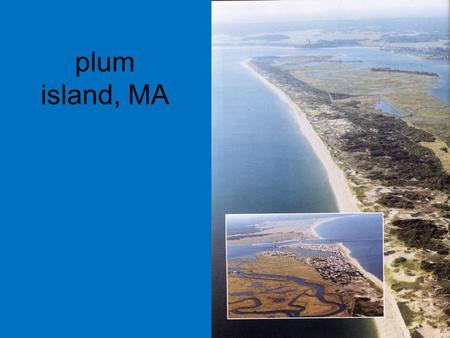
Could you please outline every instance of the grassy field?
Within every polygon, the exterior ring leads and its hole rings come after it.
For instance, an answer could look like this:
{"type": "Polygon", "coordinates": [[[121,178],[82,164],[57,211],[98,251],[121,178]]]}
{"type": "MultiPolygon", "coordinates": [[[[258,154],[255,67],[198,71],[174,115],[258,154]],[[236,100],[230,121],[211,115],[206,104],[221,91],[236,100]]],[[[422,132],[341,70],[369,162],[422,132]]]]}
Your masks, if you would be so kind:
{"type": "MultiPolygon", "coordinates": [[[[252,309],[257,311],[290,310],[298,310],[298,306],[304,306],[306,309],[301,313],[305,316],[320,316],[331,312],[337,309],[337,305],[322,303],[315,296],[315,290],[311,288],[297,284],[288,280],[273,280],[253,278],[241,278],[232,273],[228,273],[228,291],[229,313],[229,318],[252,318],[287,317],[283,313],[267,314],[235,314],[231,313],[232,309],[255,306],[256,302],[251,298],[256,297],[262,304],[256,309],[252,309]],[[303,292],[303,295],[290,304],[290,302],[303,292]]],[[[340,288],[336,285],[323,279],[312,267],[301,264],[297,259],[289,257],[285,257],[258,255],[256,260],[247,262],[242,264],[241,268],[254,273],[268,274],[284,276],[289,275],[299,277],[325,286],[325,298],[330,301],[338,301],[338,297],[334,294],[340,288]]],[[[335,316],[349,316],[346,310],[335,316]]],[[[351,306],[351,299],[346,299],[348,306],[351,306]]]]}
{"type": "Polygon", "coordinates": [[[287,58],[283,61],[278,61],[280,67],[286,70],[299,79],[321,89],[331,92],[337,92],[355,95],[372,96],[377,99],[382,99],[390,105],[395,107],[404,120],[422,129],[432,133],[448,145],[450,144],[450,105],[446,104],[435,97],[428,95],[438,81],[437,77],[409,73],[375,72],[367,68],[363,68],[357,63],[345,63],[331,62],[323,57],[308,57],[287,58]]]}
{"type": "Polygon", "coordinates": [[[434,142],[422,142],[421,144],[426,147],[431,149],[436,155],[440,160],[445,170],[449,173],[450,173],[450,150],[447,145],[442,141],[438,140],[434,142]]]}

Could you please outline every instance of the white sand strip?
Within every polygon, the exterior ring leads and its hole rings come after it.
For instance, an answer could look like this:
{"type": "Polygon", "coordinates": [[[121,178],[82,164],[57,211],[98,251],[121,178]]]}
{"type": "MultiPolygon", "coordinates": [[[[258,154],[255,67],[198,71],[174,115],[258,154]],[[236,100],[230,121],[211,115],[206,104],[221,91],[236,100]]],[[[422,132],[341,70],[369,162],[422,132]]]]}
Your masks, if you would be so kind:
{"type": "Polygon", "coordinates": [[[383,282],[377,277],[371,273],[365,270],[357,260],[351,256],[351,251],[341,243],[338,243],[338,245],[345,255],[350,262],[352,264],[363,274],[365,278],[371,281],[378,287],[382,289],[383,289],[383,282]]]}
{"type": "Polygon", "coordinates": [[[258,73],[246,62],[242,62],[242,65],[250,71],[255,76],[272,90],[288,107],[299,127],[301,133],[307,140],[318,158],[321,162],[326,172],[327,178],[332,189],[337,206],[339,211],[346,212],[357,211],[357,201],[353,194],[343,173],[333,160],[329,151],[308,120],[305,114],[284,92],[258,73]]]}

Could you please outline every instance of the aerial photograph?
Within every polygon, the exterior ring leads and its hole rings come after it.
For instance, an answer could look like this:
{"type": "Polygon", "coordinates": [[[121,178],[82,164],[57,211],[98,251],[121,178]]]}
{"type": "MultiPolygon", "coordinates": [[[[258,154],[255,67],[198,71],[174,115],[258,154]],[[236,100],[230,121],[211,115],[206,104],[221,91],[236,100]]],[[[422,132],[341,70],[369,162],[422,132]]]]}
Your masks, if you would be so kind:
{"type": "Polygon", "coordinates": [[[227,215],[226,220],[227,233],[228,297],[228,319],[253,318],[364,317],[383,317],[383,214],[357,213],[355,214],[317,214],[227,215]]]}
{"type": "MultiPolygon", "coordinates": [[[[213,310],[212,315],[213,337],[251,337],[270,336],[288,338],[301,334],[317,337],[364,337],[435,338],[450,337],[450,77],[449,0],[411,1],[302,0],[298,1],[221,1],[212,3],[212,166],[213,310]],[[360,263],[358,288],[365,290],[353,295],[342,281],[326,279],[312,262],[318,258],[299,256],[287,246],[273,248],[278,235],[258,225],[243,239],[226,232],[227,214],[286,214],[380,212],[384,219],[384,281],[384,309],[380,311],[375,280],[366,273],[379,277],[352,253],[346,256],[345,244],[334,243],[322,251],[308,241],[299,249],[323,252],[325,262],[335,257],[360,263]],[[269,248],[242,260],[234,254],[240,243],[260,248],[267,244],[269,248]],[[238,321],[234,318],[298,318],[310,316],[322,320],[270,320],[270,327],[262,325],[262,320],[238,321]],[[266,292],[286,284],[283,290],[296,289],[290,294],[259,294],[258,282],[266,292]],[[299,272],[308,274],[310,286],[298,284],[294,278],[299,272]],[[262,281],[257,281],[258,274],[278,276],[262,281]]],[[[312,235],[283,225],[280,231],[312,235]]]]}

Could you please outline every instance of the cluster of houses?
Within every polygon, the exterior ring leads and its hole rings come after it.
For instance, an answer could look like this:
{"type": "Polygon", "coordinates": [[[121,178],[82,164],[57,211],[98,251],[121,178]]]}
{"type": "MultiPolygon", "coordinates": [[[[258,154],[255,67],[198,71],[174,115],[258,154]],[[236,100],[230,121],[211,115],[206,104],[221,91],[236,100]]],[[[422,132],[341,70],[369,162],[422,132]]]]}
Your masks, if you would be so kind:
{"type": "Polygon", "coordinates": [[[361,272],[348,262],[345,257],[341,252],[337,252],[335,255],[324,257],[309,257],[305,258],[305,262],[314,267],[318,271],[322,278],[326,279],[339,284],[345,285],[362,276],[361,272]]]}
{"type": "Polygon", "coordinates": [[[324,252],[328,252],[335,253],[339,251],[339,247],[337,245],[333,244],[324,244],[298,243],[294,243],[296,244],[285,245],[279,246],[282,247],[292,248],[310,250],[324,252]]]}
{"type": "Polygon", "coordinates": [[[276,250],[266,251],[261,254],[268,256],[289,257],[296,258],[308,265],[314,267],[321,277],[327,280],[343,285],[349,284],[349,283],[362,277],[362,273],[354,266],[350,263],[346,257],[339,249],[336,245],[324,244],[295,244],[295,247],[299,247],[312,250],[332,252],[333,254],[329,256],[321,256],[301,257],[287,250],[276,250]]]}
{"type": "Polygon", "coordinates": [[[288,251],[283,251],[276,250],[272,251],[266,251],[262,253],[263,255],[268,256],[272,256],[287,257],[291,257],[295,258],[299,257],[297,255],[293,253],[288,251]]]}

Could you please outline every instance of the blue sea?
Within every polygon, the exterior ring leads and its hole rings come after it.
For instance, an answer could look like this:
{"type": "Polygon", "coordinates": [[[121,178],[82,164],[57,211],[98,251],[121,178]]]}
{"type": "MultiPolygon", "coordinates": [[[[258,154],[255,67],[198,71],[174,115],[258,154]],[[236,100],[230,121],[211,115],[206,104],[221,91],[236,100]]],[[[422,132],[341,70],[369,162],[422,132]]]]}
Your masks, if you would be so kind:
{"type": "Polygon", "coordinates": [[[383,279],[383,215],[380,213],[366,214],[342,216],[332,220],[324,222],[315,227],[316,232],[323,240],[320,242],[329,242],[333,243],[340,242],[351,251],[351,256],[357,260],[361,264],[364,269],[373,274],[382,281],[383,279]]]}

